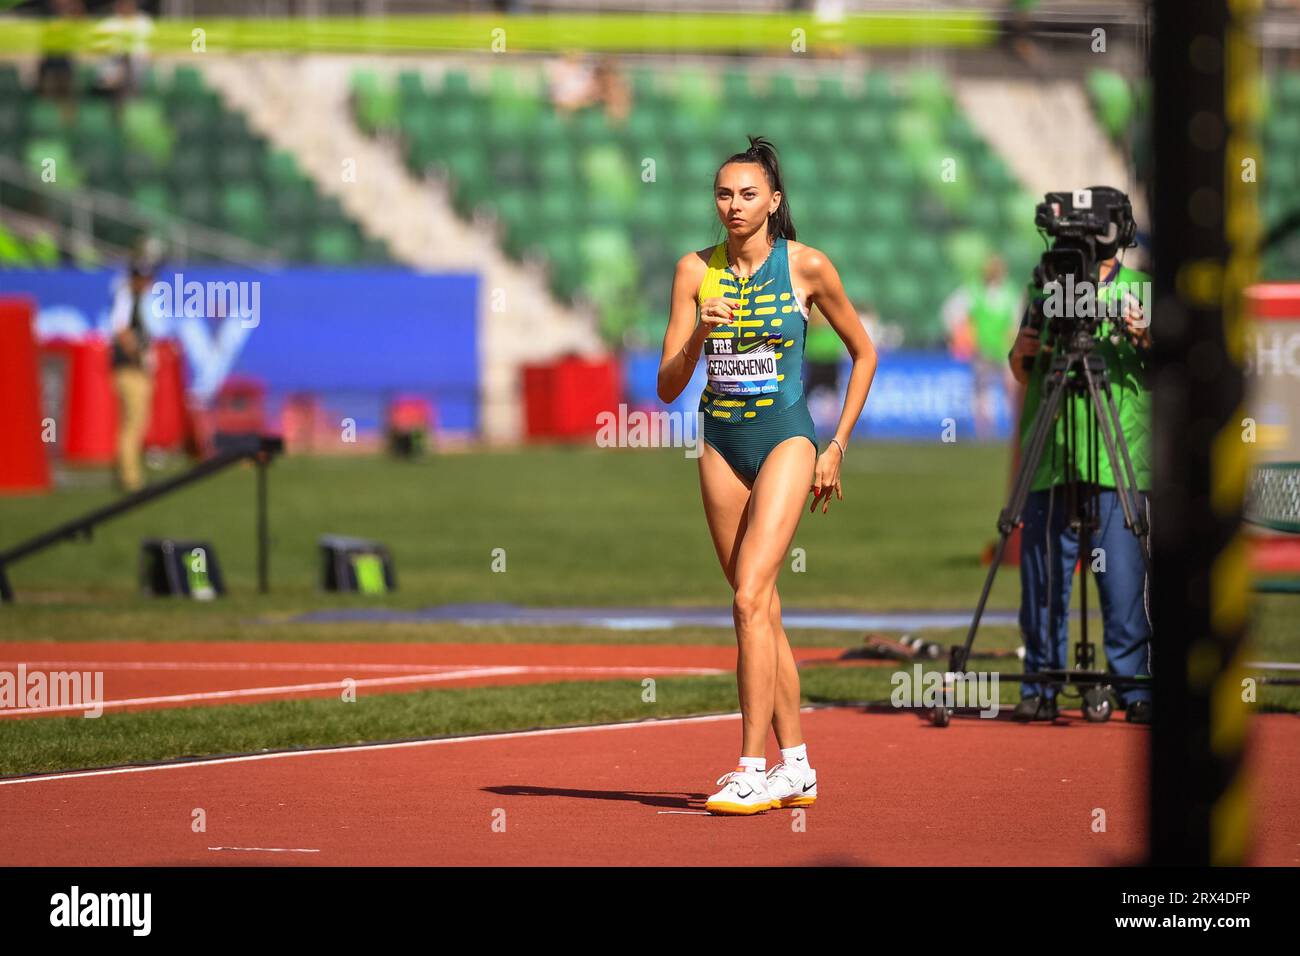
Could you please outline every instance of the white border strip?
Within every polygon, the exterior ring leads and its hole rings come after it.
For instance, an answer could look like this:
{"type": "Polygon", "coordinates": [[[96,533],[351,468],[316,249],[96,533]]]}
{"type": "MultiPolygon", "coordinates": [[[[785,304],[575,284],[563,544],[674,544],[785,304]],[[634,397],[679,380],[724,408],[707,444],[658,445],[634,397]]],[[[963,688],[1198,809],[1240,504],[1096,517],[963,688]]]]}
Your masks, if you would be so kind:
{"type": "Polygon", "coordinates": [[[318,849],[306,848],[273,848],[251,847],[236,847],[217,846],[213,847],[208,847],[208,851],[234,851],[257,852],[270,852],[275,853],[286,852],[309,853],[317,853],[322,852],[318,849]]]}
{"type": "MultiPolygon", "coordinates": [[[[377,744],[366,744],[206,759],[142,766],[133,766],[8,779],[0,779],[0,786],[6,786],[170,770],[307,756],[414,748],[460,743],[562,735],[607,730],[621,730],[734,720],[740,717],[739,712],[725,714],[619,722],[594,725],[496,733],[377,744]]],[[[800,709],[800,713],[809,713],[822,708],[806,706],[800,709]]]]}

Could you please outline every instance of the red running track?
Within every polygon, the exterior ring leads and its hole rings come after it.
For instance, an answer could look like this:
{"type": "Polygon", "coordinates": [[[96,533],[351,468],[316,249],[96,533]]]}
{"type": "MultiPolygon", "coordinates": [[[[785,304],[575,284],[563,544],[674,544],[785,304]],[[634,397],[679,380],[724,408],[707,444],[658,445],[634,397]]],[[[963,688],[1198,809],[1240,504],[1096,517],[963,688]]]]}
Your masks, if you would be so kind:
{"type": "MultiPolygon", "coordinates": [[[[17,675],[19,663],[31,670],[103,672],[103,696],[108,712],[339,696],[344,678],[354,680],[357,696],[443,687],[465,687],[576,680],[627,679],[735,671],[735,646],[665,645],[330,643],[229,642],[98,642],[68,643],[0,642],[0,669],[17,675]]],[[[68,705],[59,710],[46,707],[0,707],[0,719],[63,715],[82,712],[85,707],[68,705]]],[[[794,653],[798,661],[834,659],[843,652],[834,648],[797,648],[794,653]]]]}
{"type": "MultiPolygon", "coordinates": [[[[881,864],[896,865],[1102,865],[1140,862],[1145,841],[1147,728],[1116,722],[1092,726],[1076,718],[1051,725],[962,718],[939,730],[906,713],[868,713],[841,707],[806,712],[804,725],[822,796],[796,829],[794,811],[773,811],[754,818],[714,818],[700,812],[716,776],[729,769],[739,741],[738,720],[733,716],[252,757],[75,775],[0,781],[0,865],[597,865],[881,864]],[[203,809],[207,832],[192,832],[193,812],[203,809]],[[1106,832],[1094,832],[1097,809],[1105,810],[1106,832]],[[492,830],[504,813],[505,832],[492,830]]],[[[1294,760],[1300,720],[1283,714],[1254,716],[1250,772],[1257,864],[1290,866],[1300,862],[1300,792],[1294,760]]]]}

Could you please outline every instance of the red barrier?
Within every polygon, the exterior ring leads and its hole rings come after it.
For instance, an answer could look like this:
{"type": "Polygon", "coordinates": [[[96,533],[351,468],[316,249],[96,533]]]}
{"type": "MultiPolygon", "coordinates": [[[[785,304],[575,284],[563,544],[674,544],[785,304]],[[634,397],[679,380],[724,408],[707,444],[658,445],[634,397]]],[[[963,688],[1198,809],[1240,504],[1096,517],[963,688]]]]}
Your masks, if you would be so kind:
{"type": "Polygon", "coordinates": [[[578,357],[571,357],[546,365],[524,366],[523,371],[526,437],[530,439],[558,438],[571,440],[593,438],[598,429],[597,415],[604,410],[616,415],[621,393],[621,378],[617,361],[612,358],[588,361],[578,357]]]}
{"type": "Polygon", "coordinates": [[[49,490],[50,474],[45,445],[42,441],[42,422],[37,353],[33,329],[34,303],[24,298],[0,299],[0,440],[0,492],[28,492],[49,490]]]}
{"type": "Polygon", "coordinates": [[[185,445],[187,421],[183,360],[178,343],[173,339],[155,341],[153,348],[155,361],[150,422],[145,438],[146,448],[170,451],[182,449],[185,445]]]}
{"type": "Polygon", "coordinates": [[[79,465],[111,465],[114,460],[118,415],[117,402],[111,375],[110,346],[96,337],[79,342],[72,349],[64,406],[66,440],[63,444],[63,458],[66,463],[79,465]]]}

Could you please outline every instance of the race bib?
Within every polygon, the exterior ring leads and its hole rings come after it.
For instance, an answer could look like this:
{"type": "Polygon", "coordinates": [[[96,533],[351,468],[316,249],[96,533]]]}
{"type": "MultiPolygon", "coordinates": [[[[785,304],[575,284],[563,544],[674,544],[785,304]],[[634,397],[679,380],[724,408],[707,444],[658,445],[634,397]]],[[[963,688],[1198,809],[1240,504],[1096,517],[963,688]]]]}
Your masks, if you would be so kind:
{"type": "Polygon", "coordinates": [[[735,396],[746,396],[778,392],[776,351],[781,341],[780,333],[743,340],[728,338],[709,339],[710,349],[707,359],[708,388],[714,393],[735,396]]]}

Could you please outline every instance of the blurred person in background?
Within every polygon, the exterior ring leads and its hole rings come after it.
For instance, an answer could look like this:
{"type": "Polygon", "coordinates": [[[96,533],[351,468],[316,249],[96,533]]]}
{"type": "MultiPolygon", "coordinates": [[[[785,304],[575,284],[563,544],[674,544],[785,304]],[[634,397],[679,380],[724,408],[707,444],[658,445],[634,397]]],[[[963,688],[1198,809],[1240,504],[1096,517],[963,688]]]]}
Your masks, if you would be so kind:
{"type": "Polygon", "coordinates": [[[559,113],[573,113],[586,108],[602,108],[611,126],[620,127],[627,120],[632,108],[632,95],[630,86],[621,71],[617,58],[607,55],[601,57],[594,65],[579,51],[570,50],[560,59],[552,62],[548,71],[548,89],[552,104],[559,113]]]}
{"type": "Polygon", "coordinates": [[[551,61],[547,68],[547,85],[549,98],[556,111],[562,114],[572,113],[590,104],[595,99],[597,88],[594,70],[581,51],[571,49],[566,51],[561,58],[551,61]]]}
{"type": "Polygon", "coordinates": [[[632,108],[632,98],[630,86],[620,70],[618,61],[614,56],[602,56],[595,69],[594,74],[595,100],[603,106],[607,118],[612,126],[619,127],[627,120],[632,108]]]}
{"type": "Polygon", "coordinates": [[[161,260],[161,245],[154,239],[145,239],[138,244],[129,261],[127,274],[117,283],[110,316],[113,376],[119,411],[117,443],[116,474],[119,487],[124,492],[135,492],[144,485],[142,460],[143,446],[151,409],[153,365],[146,312],[152,299],[150,291],[161,260]]]}
{"type": "Polygon", "coordinates": [[[1013,417],[1018,401],[1018,386],[1007,365],[1006,354],[1014,339],[1024,305],[1024,292],[1008,280],[1006,265],[996,254],[986,262],[982,282],[974,284],[967,290],[966,311],[972,349],[971,362],[974,379],[976,438],[990,438],[995,434],[997,400],[999,395],[1005,396],[1007,406],[1013,417]]]}
{"type": "MultiPolygon", "coordinates": [[[[75,64],[71,54],[64,52],[51,52],[42,57],[38,65],[36,87],[39,95],[56,101],[64,114],[65,121],[70,121],[76,106],[75,64]]],[[[50,16],[59,21],[73,21],[85,15],[83,0],[53,0],[49,7],[50,16]]],[[[77,24],[69,22],[49,24],[47,37],[53,42],[60,39],[60,34],[68,29],[75,29],[77,24]]]]}
{"type": "Polygon", "coordinates": [[[846,444],[864,406],[877,364],[876,351],[832,263],[821,251],[797,241],[774,145],[751,135],[749,149],[728,158],[716,171],[712,189],[716,213],[727,234],[715,246],[686,253],[677,261],[658,380],[658,398],[670,405],[688,384],[702,355],[709,375],[697,409],[703,419],[699,477],[706,520],[723,573],[734,592],[733,613],[738,648],[737,683],[742,715],[742,753],[735,769],[717,780],[722,789],[707,799],[704,809],[714,814],[753,815],[777,808],[809,806],[817,799],[818,778],[810,763],[801,730],[799,676],[782,620],[777,580],[810,492],[825,514],[832,496],[842,499],[840,472],[846,444]],[[809,316],[815,305],[827,318],[854,361],[835,435],[821,451],[804,392],[802,371],[809,316]],[[775,731],[782,761],[769,771],[766,767],[767,736],[775,731]]]}
{"type": "Polygon", "coordinates": [[[96,68],[94,92],[99,95],[109,97],[119,104],[135,91],[139,77],[147,67],[150,40],[154,27],[152,20],[140,10],[135,0],[117,0],[113,6],[111,15],[97,23],[94,29],[94,44],[96,49],[107,51],[109,55],[101,59],[96,68]]]}

